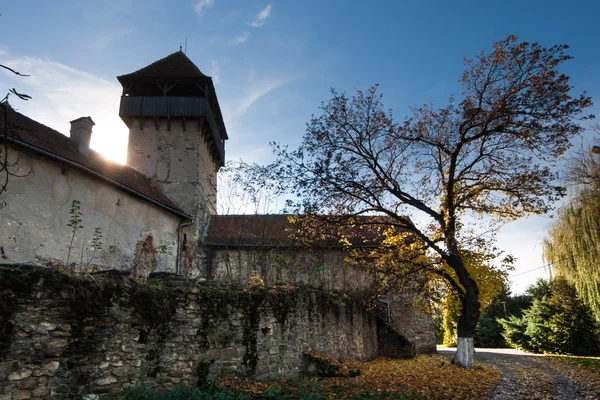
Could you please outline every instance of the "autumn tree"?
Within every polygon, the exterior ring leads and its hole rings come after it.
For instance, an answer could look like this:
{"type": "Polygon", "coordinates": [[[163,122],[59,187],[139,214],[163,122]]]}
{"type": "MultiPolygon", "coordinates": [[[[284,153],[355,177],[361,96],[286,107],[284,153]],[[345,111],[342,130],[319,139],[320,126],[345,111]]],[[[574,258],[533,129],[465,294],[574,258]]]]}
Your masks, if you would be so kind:
{"type": "Polygon", "coordinates": [[[385,109],[376,86],[350,97],[333,91],[333,97],[321,106],[322,114],[309,121],[302,143],[295,151],[281,145],[273,145],[278,161],[264,170],[284,190],[293,195],[291,201],[297,212],[349,216],[376,214],[389,216],[389,225],[396,225],[418,237],[427,247],[429,254],[439,258],[453,273],[441,267],[435,270],[455,292],[460,300],[461,312],[458,324],[458,350],[454,362],[465,367],[473,367],[473,335],[480,312],[480,289],[467,266],[465,254],[482,243],[484,236],[475,235],[478,220],[494,230],[493,222],[511,220],[527,215],[547,213],[554,201],[565,194],[564,188],[553,183],[556,177],[553,166],[570,145],[568,141],[582,130],[575,118],[583,118],[581,112],[591,105],[591,99],[584,94],[573,96],[569,78],[558,70],[559,65],[571,59],[564,44],[547,48],[535,43],[519,42],[516,37],[511,36],[494,44],[491,51],[466,60],[466,70],[461,77],[462,95],[439,109],[426,105],[412,110],[412,114],[401,123],[394,122],[391,111],[385,109]]]}

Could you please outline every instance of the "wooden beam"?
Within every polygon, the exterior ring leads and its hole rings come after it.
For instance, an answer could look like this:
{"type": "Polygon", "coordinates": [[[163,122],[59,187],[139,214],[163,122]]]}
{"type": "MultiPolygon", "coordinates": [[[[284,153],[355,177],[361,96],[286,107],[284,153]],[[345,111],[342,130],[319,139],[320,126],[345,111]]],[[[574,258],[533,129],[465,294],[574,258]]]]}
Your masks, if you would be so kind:
{"type": "Polygon", "coordinates": [[[171,85],[167,87],[166,83],[165,85],[165,97],[169,91],[177,84],[175,83],[174,83],[172,84],[171,85]]]}

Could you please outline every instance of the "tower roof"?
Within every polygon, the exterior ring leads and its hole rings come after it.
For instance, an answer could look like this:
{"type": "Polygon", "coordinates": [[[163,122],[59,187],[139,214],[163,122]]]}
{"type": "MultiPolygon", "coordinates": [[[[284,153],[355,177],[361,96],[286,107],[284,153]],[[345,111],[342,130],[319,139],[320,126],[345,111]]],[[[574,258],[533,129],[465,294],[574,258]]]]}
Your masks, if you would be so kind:
{"type": "MultiPolygon", "coordinates": [[[[144,108],[141,100],[133,97],[153,97],[158,95],[147,92],[149,88],[157,85],[164,85],[163,96],[168,97],[166,93],[173,87],[177,88],[183,86],[193,87],[204,92],[199,97],[206,97],[211,110],[209,122],[215,141],[221,143],[218,147],[222,147],[222,143],[228,137],[212,79],[212,78],[202,73],[198,67],[187,57],[183,51],[179,50],[137,71],[116,77],[124,88],[119,114],[129,126],[128,117],[154,117],[158,116],[197,117],[196,114],[189,115],[181,114],[164,114],[164,105],[169,109],[168,102],[164,101],[160,104],[144,108]],[[168,83],[172,85],[167,87],[168,83]]],[[[224,149],[219,151],[220,162],[224,164],[224,149]]],[[[190,109],[184,108],[183,113],[188,113],[190,109]]]]}
{"type": "Polygon", "coordinates": [[[123,84],[132,80],[137,80],[170,79],[212,79],[201,72],[199,68],[181,51],[177,51],[137,71],[124,75],[118,76],[117,79],[123,84]]]}

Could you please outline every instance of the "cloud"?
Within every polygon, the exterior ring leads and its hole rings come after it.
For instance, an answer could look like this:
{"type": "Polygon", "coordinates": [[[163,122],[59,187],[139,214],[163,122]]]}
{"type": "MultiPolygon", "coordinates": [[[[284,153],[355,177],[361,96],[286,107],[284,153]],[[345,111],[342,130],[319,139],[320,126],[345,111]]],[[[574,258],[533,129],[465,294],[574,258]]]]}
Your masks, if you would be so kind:
{"type": "Polygon", "coordinates": [[[255,27],[261,27],[265,25],[267,19],[270,15],[272,6],[269,4],[261,11],[256,15],[254,19],[250,24],[250,26],[255,27]]]}
{"type": "Polygon", "coordinates": [[[252,86],[248,92],[242,97],[237,100],[235,107],[235,115],[240,116],[244,115],[253,104],[260,99],[266,95],[270,92],[279,87],[284,83],[283,80],[277,79],[273,80],[266,80],[258,83],[252,86]]]}
{"type": "Polygon", "coordinates": [[[250,32],[247,32],[247,31],[242,34],[236,37],[230,41],[230,44],[235,45],[239,45],[243,44],[248,40],[250,36],[250,32]]]}
{"type": "Polygon", "coordinates": [[[101,51],[105,49],[115,42],[119,39],[131,33],[134,30],[132,28],[103,32],[96,34],[91,40],[89,46],[97,51],[101,51]]]}
{"type": "Polygon", "coordinates": [[[119,84],[110,82],[91,74],[48,59],[20,56],[13,56],[4,49],[3,63],[24,74],[29,74],[29,77],[20,77],[8,72],[0,72],[0,92],[2,96],[13,86],[18,91],[29,95],[33,98],[25,103],[12,95],[9,100],[12,106],[20,112],[66,135],[70,132],[70,121],[83,116],[91,116],[95,123],[91,146],[112,160],[125,162],[128,129],[118,116],[118,109],[122,89],[119,84]]]}
{"type": "Polygon", "coordinates": [[[213,83],[216,85],[221,83],[220,74],[220,68],[219,64],[215,61],[211,59],[211,76],[213,80],[213,83]]]}
{"type": "Polygon", "coordinates": [[[196,0],[196,1],[192,6],[195,12],[199,15],[203,15],[204,9],[209,8],[213,6],[215,2],[215,0],[196,0]]]}
{"type": "Polygon", "coordinates": [[[289,82],[290,79],[279,78],[275,77],[265,78],[257,81],[252,73],[248,76],[248,83],[244,89],[237,91],[242,94],[230,99],[222,105],[224,110],[223,114],[226,120],[225,122],[229,131],[235,130],[240,120],[256,102],[267,95],[274,90],[289,82]]]}

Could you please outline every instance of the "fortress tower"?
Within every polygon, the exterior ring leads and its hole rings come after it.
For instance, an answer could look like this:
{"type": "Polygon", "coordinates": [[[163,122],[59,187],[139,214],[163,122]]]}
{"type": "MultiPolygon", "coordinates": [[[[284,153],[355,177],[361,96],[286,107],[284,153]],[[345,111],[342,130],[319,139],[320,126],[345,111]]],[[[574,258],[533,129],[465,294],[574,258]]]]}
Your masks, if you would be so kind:
{"type": "Polygon", "coordinates": [[[195,229],[202,229],[208,216],[216,213],[216,173],[224,163],[224,143],[228,138],[212,80],[201,72],[182,51],[178,51],[135,72],[117,77],[123,88],[119,114],[129,129],[129,140],[126,164],[151,178],[161,189],[187,213],[195,217],[195,229]]]}

